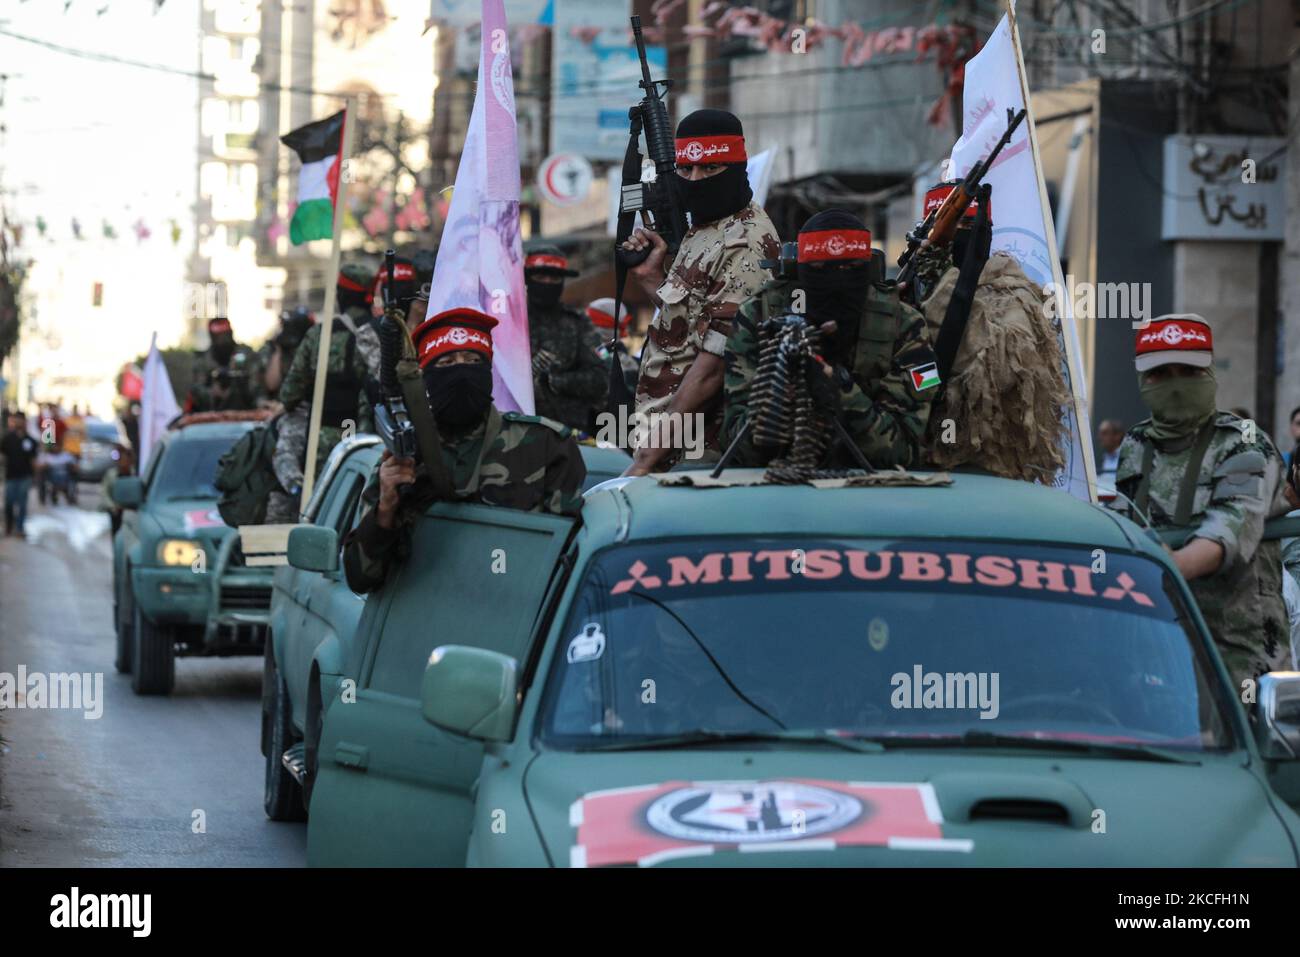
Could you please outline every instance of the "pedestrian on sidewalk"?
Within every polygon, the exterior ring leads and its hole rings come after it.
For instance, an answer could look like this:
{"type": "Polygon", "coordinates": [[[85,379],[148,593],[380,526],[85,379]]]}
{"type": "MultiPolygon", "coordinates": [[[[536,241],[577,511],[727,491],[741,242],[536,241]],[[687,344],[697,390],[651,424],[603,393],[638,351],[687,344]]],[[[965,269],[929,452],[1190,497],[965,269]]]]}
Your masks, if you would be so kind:
{"type": "Polygon", "coordinates": [[[26,416],[21,412],[10,414],[7,418],[7,430],[0,444],[0,452],[5,464],[4,503],[5,534],[23,534],[29,493],[32,482],[34,463],[39,447],[37,441],[27,433],[26,416]]]}

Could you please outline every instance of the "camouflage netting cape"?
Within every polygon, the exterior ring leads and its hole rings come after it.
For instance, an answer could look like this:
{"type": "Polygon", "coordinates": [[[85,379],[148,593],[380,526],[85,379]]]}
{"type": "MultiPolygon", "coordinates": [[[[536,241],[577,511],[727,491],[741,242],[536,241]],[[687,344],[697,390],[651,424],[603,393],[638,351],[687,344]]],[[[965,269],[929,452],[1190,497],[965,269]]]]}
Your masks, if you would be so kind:
{"type": "MultiPolygon", "coordinates": [[[[1063,373],[1064,359],[1058,338],[1057,321],[1046,317],[1043,293],[1025,274],[1015,260],[1004,254],[993,254],[982,271],[953,372],[931,411],[925,444],[931,464],[942,469],[974,465],[999,476],[1047,483],[1065,465],[1066,409],[1070,397],[1063,373]],[[956,441],[943,443],[944,422],[953,419],[956,441]]],[[[933,342],[936,338],[959,274],[957,268],[946,270],[922,309],[933,342]]]]}

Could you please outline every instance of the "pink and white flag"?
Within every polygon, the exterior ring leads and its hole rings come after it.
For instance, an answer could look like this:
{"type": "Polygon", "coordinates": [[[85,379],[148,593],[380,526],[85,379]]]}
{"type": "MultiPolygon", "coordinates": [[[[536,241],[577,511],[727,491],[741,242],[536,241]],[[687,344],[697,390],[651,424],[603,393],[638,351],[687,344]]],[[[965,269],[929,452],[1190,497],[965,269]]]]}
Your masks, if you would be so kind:
{"type": "Polygon", "coordinates": [[[149,457],[158,440],[166,431],[168,425],[181,411],[176,399],[162,356],[156,344],[157,334],[154,332],[143,372],[141,411],[139,422],[139,474],[142,474],[149,461],[149,457]]]}
{"type": "Polygon", "coordinates": [[[455,307],[473,307],[499,319],[493,331],[493,401],[499,410],[534,412],[530,346],[519,217],[520,179],[511,57],[503,0],[482,0],[481,52],[476,95],[433,276],[427,317],[455,307]]]}

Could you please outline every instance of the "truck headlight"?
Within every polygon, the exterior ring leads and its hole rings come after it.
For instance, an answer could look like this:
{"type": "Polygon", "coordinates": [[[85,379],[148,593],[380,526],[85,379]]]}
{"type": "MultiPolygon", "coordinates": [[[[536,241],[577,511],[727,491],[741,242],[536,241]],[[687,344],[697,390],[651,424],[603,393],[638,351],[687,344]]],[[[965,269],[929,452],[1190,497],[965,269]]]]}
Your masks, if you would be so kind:
{"type": "Polygon", "coordinates": [[[198,542],[180,539],[164,539],[159,543],[157,551],[158,560],[165,565],[174,566],[191,566],[203,553],[203,548],[198,542]]]}

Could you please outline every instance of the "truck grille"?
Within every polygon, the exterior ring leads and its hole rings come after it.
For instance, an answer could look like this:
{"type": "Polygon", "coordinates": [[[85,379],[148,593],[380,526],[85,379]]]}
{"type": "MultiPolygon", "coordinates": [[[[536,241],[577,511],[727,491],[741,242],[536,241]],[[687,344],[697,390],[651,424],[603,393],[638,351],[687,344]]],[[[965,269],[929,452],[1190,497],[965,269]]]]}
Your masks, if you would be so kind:
{"type": "Polygon", "coordinates": [[[226,609],[268,609],[271,602],[271,590],[269,586],[231,585],[222,587],[221,594],[221,608],[226,609]]]}

